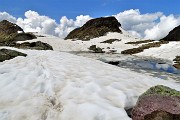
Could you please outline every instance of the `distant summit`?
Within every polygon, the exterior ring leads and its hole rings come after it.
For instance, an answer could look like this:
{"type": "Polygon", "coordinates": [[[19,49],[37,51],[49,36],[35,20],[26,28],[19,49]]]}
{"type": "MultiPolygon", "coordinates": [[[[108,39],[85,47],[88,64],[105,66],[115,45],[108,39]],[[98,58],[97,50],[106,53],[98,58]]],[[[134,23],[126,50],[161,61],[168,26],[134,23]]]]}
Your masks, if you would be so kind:
{"type": "Polygon", "coordinates": [[[22,28],[17,25],[6,20],[4,20],[0,22],[0,34],[11,34],[20,32],[24,32],[22,28]]]}
{"type": "Polygon", "coordinates": [[[180,25],[176,27],[171,31],[170,31],[168,35],[164,38],[161,40],[170,41],[180,41],[180,25]]]}
{"type": "Polygon", "coordinates": [[[110,32],[115,32],[122,33],[122,31],[118,28],[122,26],[121,25],[115,17],[102,17],[100,18],[92,19],[85,23],[82,27],[78,28],[77,28],[69,33],[67,37],[64,39],[75,39],[86,40],[90,40],[90,39],[98,37],[103,36],[107,33],[110,32]]]}

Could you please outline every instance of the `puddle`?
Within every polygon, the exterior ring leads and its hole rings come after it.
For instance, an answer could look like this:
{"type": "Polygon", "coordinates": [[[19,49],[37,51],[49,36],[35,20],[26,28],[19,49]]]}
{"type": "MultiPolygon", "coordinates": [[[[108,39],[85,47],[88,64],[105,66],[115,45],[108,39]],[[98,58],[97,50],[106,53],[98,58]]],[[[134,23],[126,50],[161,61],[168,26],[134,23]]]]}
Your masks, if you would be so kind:
{"type": "Polygon", "coordinates": [[[146,74],[151,76],[160,78],[166,80],[175,80],[178,82],[180,82],[180,69],[177,69],[173,66],[172,65],[170,61],[166,61],[161,59],[149,58],[142,58],[130,55],[114,54],[97,53],[81,52],[70,52],[77,55],[91,58],[99,60],[104,62],[110,64],[120,67],[124,68],[129,69],[136,72],[146,74]]]}

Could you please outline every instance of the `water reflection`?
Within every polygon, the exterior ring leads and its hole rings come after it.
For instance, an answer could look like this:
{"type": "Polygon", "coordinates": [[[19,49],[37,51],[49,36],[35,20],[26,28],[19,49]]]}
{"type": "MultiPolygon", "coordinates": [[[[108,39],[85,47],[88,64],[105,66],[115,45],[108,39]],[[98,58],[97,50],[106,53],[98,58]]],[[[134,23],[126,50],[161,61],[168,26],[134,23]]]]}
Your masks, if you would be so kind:
{"type": "Polygon", "coordinates": [[[124,68],[129,69],[136,72],[146,74],[151,76],[160,78],[166,80],[175,80],[178,82],[180,82],[180,70],[173,67],[169,61],[162,60],[160,59],[150,58],[146,58],[142,57],[142,58],[135,56],[130,55],[114,54],[109,54],[101,53],[103,54],[98,53],[80,52],[70,52],[77,55],[91,58],[99,60],[104,62],[110,64],[120,67],[124,68]]]}

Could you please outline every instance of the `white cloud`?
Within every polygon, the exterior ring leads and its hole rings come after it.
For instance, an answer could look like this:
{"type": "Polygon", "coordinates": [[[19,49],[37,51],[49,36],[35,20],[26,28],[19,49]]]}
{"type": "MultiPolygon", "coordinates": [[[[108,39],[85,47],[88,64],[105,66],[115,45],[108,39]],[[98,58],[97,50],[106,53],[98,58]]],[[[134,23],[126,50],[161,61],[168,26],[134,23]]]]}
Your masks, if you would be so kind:
{"type": "Polygon", "coordinates": [[[11,22],[16,23],[16,18],[9,14],[10,13],[4,12],[0,12],[0,21],[5,20],[7,20],[11,22]]]}
{"type": "MultiPolygon", "coordinates": [[[[162,14],[164,13],[159,12],[153,13],[141,14],[139,10],[137,9],[133,9],[122,12],[121,12],[116,15],[114,15],[118,20],[121,24],[124,29],[134,35],[138,37],[140,37],[148,39],[159,39],[167,35],[170,30],[179,25],[180,25],[180,17],[176,17],[173,15],[166,16],[162,14]]],[[[28,10],[30,11],[25,12],[25,18],[19,18],[17,19],[11,15],[5,12],[0,12],[0,20],[6,19],[12,22],[16,23],[24,29],[24,31],[37,32],[58,36],[62,38],[66,37],[67,34],[74,29],[81,26],[89,20],[92,19],[89,15],[83,15],[77,16],[75,20],[71,19],[69,19],[65,16],[62,17],[58,23],[53,19],[47,16],[41,15],[34,11],[28,10]]]]}
{"type": "Polygon", "coordinates": [[[160,12],[148,14],[141,14],[139,10],[138,9],[134,10],[133,9],[129,10],[122,12],[118,13],[120,14],[114,15],[121,24],[124,29],[131,32],[132,33],[137,33],[135,34],[139,36],[137,37],[144,37],[145,34],[144,33],[145,30],[151,28],[155,25],[156,25],[156,22],[155,21],[159,19],[159,18],[164,14],[160,12]]]}
{"type": "Polygon", "coordinates": [[[37,13],[37,12],[29,10],[30,11],[25,12],[25,19],[19,18],[17,20],[17,24],[23,28],[25,30],[23,31],[34,32],[39,32],[52,35],[56,35],[55,32],[56,27],[58,26],[55,21],[55,20],[50,18],[46,16],[42,16],[37,13]]]}
{"type": "Polygon", "coordinates": [[[92,19],[89,15],[84,15],[86,16],[83,15],[79,15],[81,16],[77,16],[76,19],[77,20],[69,19],[65,16],[64,16],[60,19],[60,23],[58,27],[57,27],[55,31],[58,36],[63,38],[67,36],[67,34],[73,30],[74,29],[78,27],[80,27],[84,24],[89,20],[92,19]]]}
{"type": "Polygon", "coordinates": [[[148,39],[160,39],[166,36],[169,32],[170,31],[177,26],[180,25],[180,17],[176,18],[175,19],[174,15],[171,15],[167,16],[163,16],[160,18],[160,22],[158,23],[150,29],[146,29],[145,32],[145,38],[148,39]]]}

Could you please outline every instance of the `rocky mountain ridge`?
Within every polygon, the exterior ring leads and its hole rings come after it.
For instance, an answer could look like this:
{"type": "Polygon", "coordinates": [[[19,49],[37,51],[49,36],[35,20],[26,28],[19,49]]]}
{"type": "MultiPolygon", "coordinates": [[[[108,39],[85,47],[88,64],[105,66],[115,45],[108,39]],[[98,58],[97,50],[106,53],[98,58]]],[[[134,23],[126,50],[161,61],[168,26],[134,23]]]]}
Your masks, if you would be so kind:
{"type": "Polygon", "coordinates": [[[122,26],[121,25],[115,17],[102,17],[100,18],[92,19],[85,23],[82,27],[78,28],[77,28],[69,33],[65,39],[77,39],[87,41],[85,40],[90,40],[90,39],[98,37],[103,36],[107,33],[110,32],[115,32],[122,33],[122,31],[118,28],[122,26]]]}

